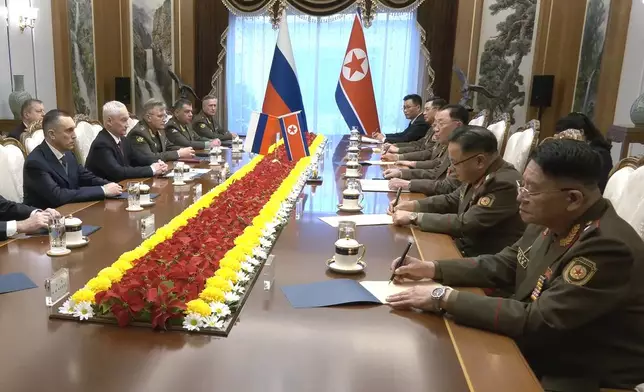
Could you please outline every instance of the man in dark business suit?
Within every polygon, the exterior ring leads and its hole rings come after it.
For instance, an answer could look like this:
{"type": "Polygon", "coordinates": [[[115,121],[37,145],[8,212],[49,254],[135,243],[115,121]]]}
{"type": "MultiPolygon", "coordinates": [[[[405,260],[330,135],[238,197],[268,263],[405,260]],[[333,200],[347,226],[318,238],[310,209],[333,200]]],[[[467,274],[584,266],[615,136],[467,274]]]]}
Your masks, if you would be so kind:
{"type": "Polygon", "coordinates": [[[19,141],[22,133],[26,131],[30,125],[38,121],[42,120],[45,112],[43,102],[39,100],[35,99],[27,99],[21,106],[21,123],[14,129],[9,133],[9,137],[11,137],[19,141]]]}
{"type": "Polygon", "coordinates": [[[196,150],[210,149],[211,145],[221,145],[220,139],[210,139],[199,135],[193,130],[192,125],[193,114],[192,103],[186,99],[178,99],[173,106],[173,117],[166,123],[165,130],[166,136],[171,143],[176,146],[187,147],[191,147],[196,150]]]}
{"type": "Polygon", "coordinates": [[[71,116],[60,110],[55,109],[48,112],[43,119],[43,128],[45,140],[30,153],[25,163],[23,184],[25,204],[39,208],[56,207],[67,203],[100,200],[122,194],[122,186],[97,177],[78,163],[72,152],[75,143],[75,124],[71,116]]]}
{"type": "Polygon", "coordinates": [[[145,178],[165,174],[168,169],[167,165],[160,160],[149,165],[138,159],[130,144],[129,140],[125,137],[129,116],[127,108],[123,103],[116,101],[109,101],[103,107],[103,115],[104,129],[100,131],[91,146],[86,162],[87,169],[98,176],[114,182],[132,178],[145,178]]]}
{"type": "Polygon", "coordinates": [[[386,134],[378,133],[373,136],[382,142],[393,143],[412,142],[420,139],[426,135],[429,128],[429,126],[425,120],[423,114],[422,98],[416,94],[412,94],[404,97],[403,111],[406,118],[410,120],[408,127],[403,132],[399,133],[386,134]]]}
{"type": "Polygon", "coordinates": [[[20,233],[33,234],[48,226],[49,217],[60,217],[60,213],[52,209],[48,209],[44,211],[26,205],[13,202],[6,199],[0,196],[0,241],[4,241],[13,236],[20,233]]]}

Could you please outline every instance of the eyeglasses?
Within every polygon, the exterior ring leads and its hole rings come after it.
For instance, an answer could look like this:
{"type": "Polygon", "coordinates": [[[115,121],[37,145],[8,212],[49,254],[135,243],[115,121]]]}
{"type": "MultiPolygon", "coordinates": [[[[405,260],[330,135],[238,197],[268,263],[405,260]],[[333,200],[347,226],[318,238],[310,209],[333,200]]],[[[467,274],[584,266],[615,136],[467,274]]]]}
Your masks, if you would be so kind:
{"type": "Polygon", "coordinates": [[[535,196],[541,194],[556,193],[568,191],[576,190],[578,189],[572,188],[566,188],[554,189],[539,191],[529,191],[522,183],[522,182],[517,180],[516,182],[517,186],[518,194],[522,196],[535,196]]]}
{"type": "Polygon", "coordinates": [[[469,157],[456,162],[454,162],[450,160],[451,165],[455,167],[455,166],[459,165],[476,157],[482,154],[476,154],[469,157]]]}

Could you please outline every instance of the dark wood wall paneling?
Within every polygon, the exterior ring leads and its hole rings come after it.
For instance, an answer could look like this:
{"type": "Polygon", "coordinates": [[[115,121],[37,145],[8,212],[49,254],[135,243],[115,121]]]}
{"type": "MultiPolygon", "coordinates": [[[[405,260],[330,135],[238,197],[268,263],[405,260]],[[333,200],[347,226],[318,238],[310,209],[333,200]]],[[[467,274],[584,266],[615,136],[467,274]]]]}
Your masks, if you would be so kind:
{"type": "Polygon", "coordinates": [[[431,65],[435,72],[435,80],[433,88],[435,95],[439,96],[449,101],[456,39],[456,33],[459,4],[459,0],[433,0],[423,2],[417,12],[417,21],[426,32],[426,45],[430,52],[431,56],[431,65]]]}
{"type": "MultiPolygon", "coordinates": [[[[194,31],[195,37],[194,64],[195,62],[194,87],[199,98],[201,98],[209,93],[211,89],[211,79],[217,68],[217,58],[222,48],[220,44],[220,38],[222,34],[226,29],[228,25],[229,12],[220,0],[195,0],[195,16],[194,31]]],[[[219,106],[223,106],[223,101],[219,106]]]]}
{"type": "Polygon", "coordinates": [[[68,16],[68,0],[52,0],[51,4],[52,14],[52,28],[54,48],[54,62],[56,90],[57,107],[70,113],[75,113],[72,95],[70,43],[68,16]]]}

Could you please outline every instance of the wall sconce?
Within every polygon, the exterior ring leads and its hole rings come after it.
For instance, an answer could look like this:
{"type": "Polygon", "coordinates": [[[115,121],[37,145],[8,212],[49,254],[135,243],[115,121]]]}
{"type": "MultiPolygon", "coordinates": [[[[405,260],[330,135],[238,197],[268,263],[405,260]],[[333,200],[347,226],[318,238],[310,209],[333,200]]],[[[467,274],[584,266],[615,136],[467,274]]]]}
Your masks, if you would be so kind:
{"type": "Polygon", "coordinates": [[[38,8],[32,7],[25,7],[18,10],[18,25],[22,33],[28,27],[34,29],[38,13],[38,8]]]}

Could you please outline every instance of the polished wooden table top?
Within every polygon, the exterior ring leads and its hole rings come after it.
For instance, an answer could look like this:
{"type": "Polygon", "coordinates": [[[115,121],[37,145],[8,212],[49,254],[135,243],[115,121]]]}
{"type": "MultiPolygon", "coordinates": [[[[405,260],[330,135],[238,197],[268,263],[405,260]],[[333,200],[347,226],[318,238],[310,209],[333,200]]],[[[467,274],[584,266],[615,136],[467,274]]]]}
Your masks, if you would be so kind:
{"type": "MultiPolygon", "coordinates": [[[[326,154],[322,185],[305,187],[304,213],[298,221],[293,216],[275,245],[275,285],[271,291],[264,291],[261,282],[253,288],[238,321],[227,338],[130,328],[48,319],[42,281],[62,266],[70,270],[72,290],[78,288],[125,251],[132,249],[141,242],[138,221],[154,213],[157,227],[163,225],[194,201],[193,185],[178,189],[167,179],[146,180],[158,196],[155,206],[138,213],[127,213],[125,199],[65,206],[59,210],[73,214],[87,224],[103,226],[101,230],[91,235],[89,245],[59,259],[46,256],[47,236],[11,241],[0,247],[0,274],[22,271],[40,286],[36,289],[0,295],[0,346],[2,350],[0,365],[0,390],[16,392],[48,389],[54,391],[167,391],[171,390],[296,391],[536,391],[541,390],[532,373],[512,341],[504,337],[456,325],[438,316],[414,312],[396,312],[385,306],[351,306],[311,309],[293,309],[278,287],[284,285],[311,282],[342,277],[326,270],[325,260],[332,256],[337,231],[317,218],[334,215],[344,183],[340,161],[347,146],[344,142],[335,140],[326,154]]],[[[355,279],[388,280],[390,261],[399,256],[407,241],[415,236],[418,246],[410,254],[428,259],[454,257],[458,254],[449,237],[390,226],[358,227],[358,240],[367,246],[367,271],[355,279]]],[[[384,213],[392,194],[367,193],[365,213],[384,213]]],[[[212,174],[206,174],[195,182],[202,184],[204,193],[217,184],[212,174]]],[[[368,167],[365,178],[382,176],[379,167],[368,167]]]]}

